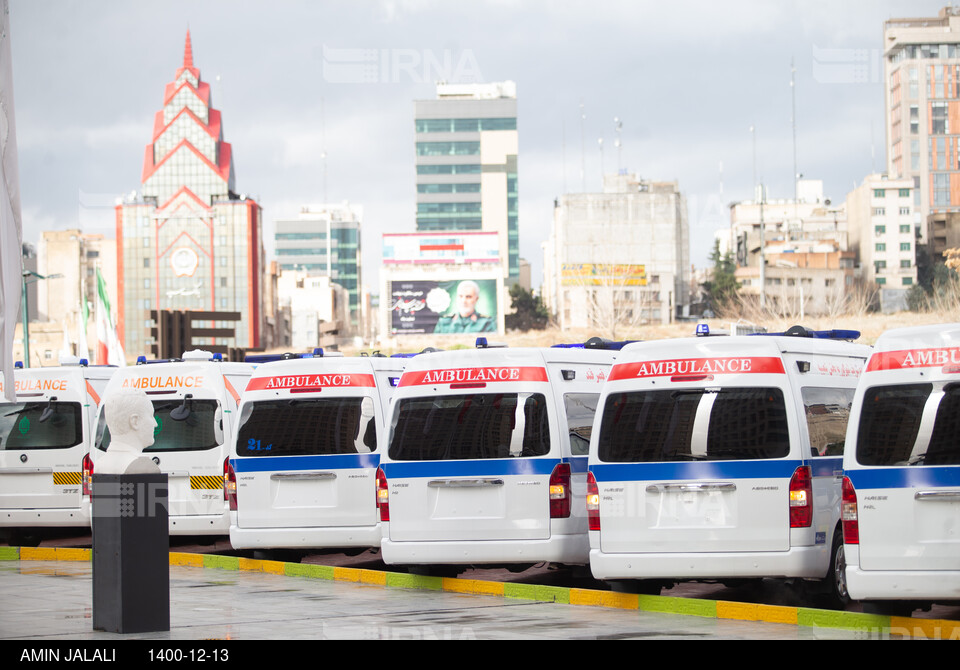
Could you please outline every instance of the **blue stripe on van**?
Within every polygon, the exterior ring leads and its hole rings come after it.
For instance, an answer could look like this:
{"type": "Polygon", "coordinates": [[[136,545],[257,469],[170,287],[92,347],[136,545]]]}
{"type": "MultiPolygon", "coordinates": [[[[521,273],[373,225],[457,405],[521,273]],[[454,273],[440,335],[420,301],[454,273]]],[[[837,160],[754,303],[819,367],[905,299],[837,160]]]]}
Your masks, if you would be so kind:
{"type": "Polygon", "coordinates": [[[891,489],[898,488],[960,486],[960,466],[914,466],[912,467],[893,467],[858,469],[849,470],[845,472],[857,490],[864,489],[891,489]]]}
{"type": "Polygon", "coordinates": [[[448,476],[486,476],[509,475],[549,475],[561,460],[554,458],[508,458],[510,459],[426,461],[387,462],[381,466],[387,478],[410,478],[448,476]]]}
{"type": "Polygon", "coordinates": [[[578,474],[585,474],[588,470],[588,456],[573,456],[568,459],[570,465],[571,473],[578,474]]]}
{"type": "Polygon", "coordinates": [[[790,478],[797,467],[804,464],[801,460],[789,460],[755,461],[668,462],[654,463],[641,463],[593,464],[589,467],[597,482],[712,479],[725,478],[731,479],[790,478]]]}
{"type": "Polygon", "coordinates": [[[231,462],[236,473],[275,471],[291,471],[321,469],[347,469],[376,468],[379,464],[379,454],[341,454],[302,456],[265,456],[242,458],[232,458],[231,462]]]}

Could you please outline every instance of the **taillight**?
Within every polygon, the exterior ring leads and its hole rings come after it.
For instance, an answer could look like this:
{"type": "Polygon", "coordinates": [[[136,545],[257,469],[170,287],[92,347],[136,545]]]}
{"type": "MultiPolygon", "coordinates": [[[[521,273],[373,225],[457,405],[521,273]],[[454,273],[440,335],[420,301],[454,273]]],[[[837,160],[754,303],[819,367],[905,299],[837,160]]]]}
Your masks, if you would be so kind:
{"type": "Polygon", "coordinates": [[[571,476],[570,465],[567,463],[560,463],[556,465],[551,474],[549,484],[550,518],[569,518],[571,510],[571,499],[570,482],[571,476]]]}
{"type": "Polygon", "coordinates": [[[790,481],[789,494],[790,528],[801,528],[810,527],[812,523],[812,506],[813,502],[811,470],[809,466],[800,466],[795,471],[790,481]]]}
{"type": "Polygon", "coordinates": [[[90,497],[92,493],[92,478],[94,470],[94,465],[89,453],[84,456],[82,460],[82,495],[86,497],[90,497]]]}
{"type": "Polygon", "coordinates": [[[844,543],[849,544],[859,544],[858,506],[856,493],[851,481],[848,477],[844,477],[842,483],[842,493],[841,516],[843,531],[844,543]]]}
{"type": "Polygon", "coordinates": [[[587,484],[586,507],[588,519],[588,527],[590,531],[599,531],[600,527],[599,490],[593,473],[588,471],[587,480],[587,484]]]}
{"type": "Polygon", "coordinates": [[[378,468],[376,474],[376,503],[381,522],[389,522],[390,518],[389,509],[389,502],[388,483],[382,468],[378,468]]]}
{"type": "Polygon", "coordinates": [[[229,511],[235,511],[238,509],[237,500],[237,488],[235,471],[230,462],[229,457],[225,459],[223,467],[223,476],[224,498],[229,504],[229,511]]]}

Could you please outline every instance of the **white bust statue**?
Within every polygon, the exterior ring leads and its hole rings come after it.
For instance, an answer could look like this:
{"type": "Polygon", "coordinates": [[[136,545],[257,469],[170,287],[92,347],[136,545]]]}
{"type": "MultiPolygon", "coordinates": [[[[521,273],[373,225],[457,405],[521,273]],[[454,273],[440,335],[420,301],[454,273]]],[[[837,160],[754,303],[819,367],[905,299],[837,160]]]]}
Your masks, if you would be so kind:
{"type": "Polygon", "coordinates": [[[152,403],[143,391],[130,389],[113,393],[104,399],[104,408],[106,423],[110,431],[111,439],[106,455],[97,463],[97,472],[105,474],[131,474],[160,473],[159,467],[149,458],[142,456],[143,450],[153,444],[156,422],[152,403]]]}

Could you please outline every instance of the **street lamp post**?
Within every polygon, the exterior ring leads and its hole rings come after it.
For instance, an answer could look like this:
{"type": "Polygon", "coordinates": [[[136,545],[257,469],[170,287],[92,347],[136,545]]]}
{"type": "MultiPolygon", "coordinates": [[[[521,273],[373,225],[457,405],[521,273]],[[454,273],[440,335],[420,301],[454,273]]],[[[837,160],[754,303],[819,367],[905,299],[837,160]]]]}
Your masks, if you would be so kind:
{"type": "Polygon", "coordinates": [[[23,270],[22,275],[22,306],[21,310],[22,314],[23,338],[24,348],[24,367],[30,367],[29,336],[29,319],[28,308],[27,285],[40,280],[60,278],[64,277],[60,273],[44,276],[29,270],[23,270]],[[28,282],[28,276],[32,278],[28,282]]]}

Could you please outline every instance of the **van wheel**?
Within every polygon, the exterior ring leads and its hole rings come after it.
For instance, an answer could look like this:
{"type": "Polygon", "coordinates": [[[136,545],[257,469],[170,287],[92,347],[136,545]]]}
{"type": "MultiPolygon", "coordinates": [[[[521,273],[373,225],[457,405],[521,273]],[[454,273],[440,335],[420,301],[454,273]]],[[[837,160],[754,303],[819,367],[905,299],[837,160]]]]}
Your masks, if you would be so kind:
{"type": "Polygon", "coordinates": [[[829,571],[826,579],[828,588],[827,599],[827,605],[832,608],[844,609],[850,604],[851,600],[848,592],[845,571],[846,567],[845,554],[842,531],[839,527],[835,532],[831,550],[829,571]]]}

